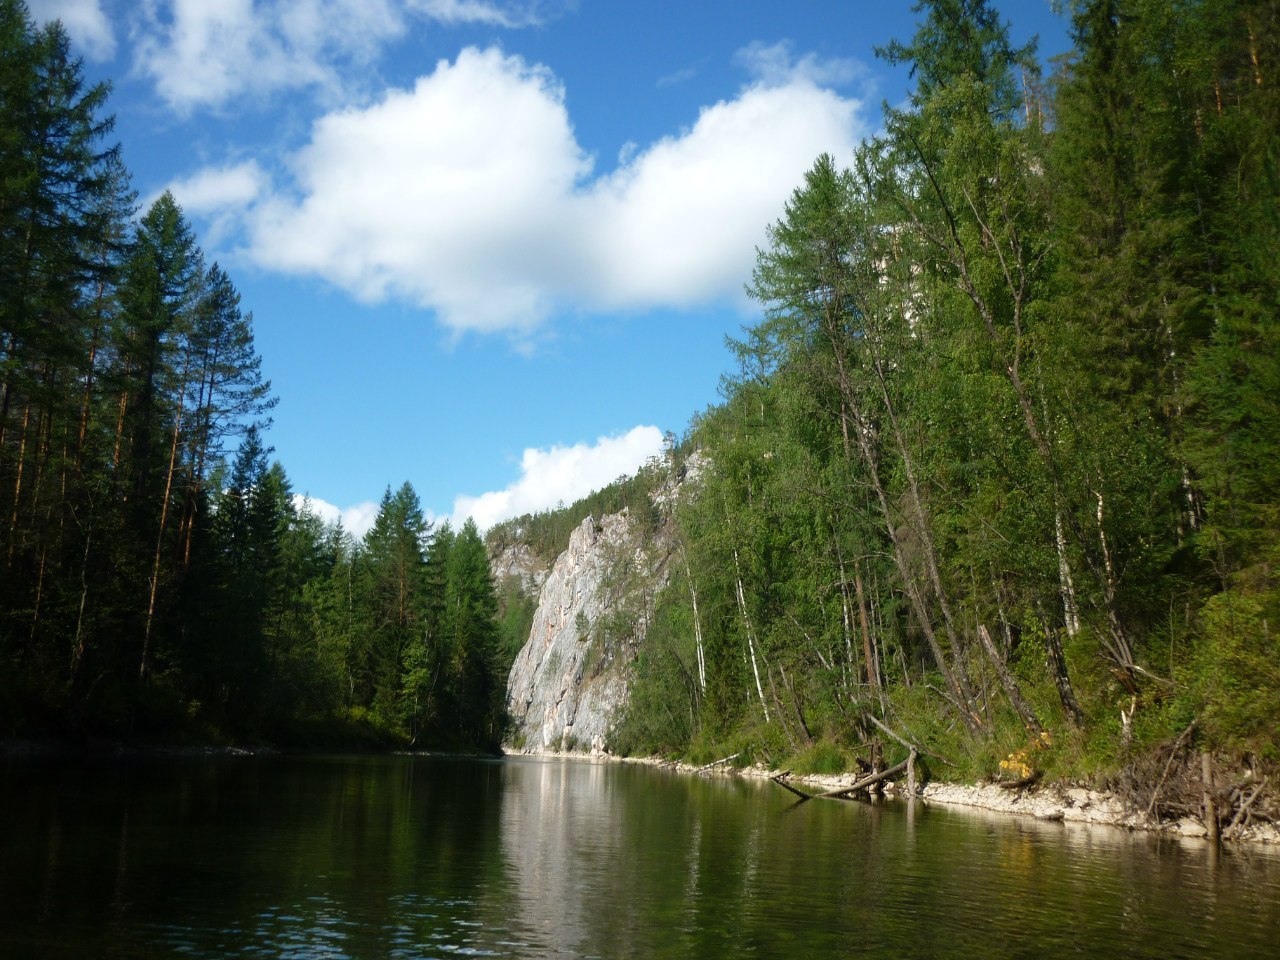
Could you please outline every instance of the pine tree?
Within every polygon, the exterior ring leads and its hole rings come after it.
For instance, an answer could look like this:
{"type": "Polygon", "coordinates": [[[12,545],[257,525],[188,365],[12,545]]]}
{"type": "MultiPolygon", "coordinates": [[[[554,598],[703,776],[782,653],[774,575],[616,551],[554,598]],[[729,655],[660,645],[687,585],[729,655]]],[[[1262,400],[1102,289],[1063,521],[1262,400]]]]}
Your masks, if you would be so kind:
{"type": "Polygon", "coordinates": [[[375,522],[366,535],[360,559],[360,578],[364,617],[357,656],[359,682],[371,711],[390,727],[398,721],[402,666],[406,649],[424,627],[426,552],[431,532],[413,487],[407,481],[393,494],[389,486],[383,496],[375,522]]]}
{"type": "Polygon", "coordinates": [[[446,558],[442,628],[443,647],[448,651],[447,682],[450,698],[455,707],[453,721],[458,739],[494,750],[498,749],[503,733],[502,717],[505,707],[505,675],[498,673],[497,601],[486,549],[474,520],[469,518],[455,537],[446,558]]]}
{"type": "Polygon", "coordinates": [[[128,213],[115,201],[119,181],[118,148],[104,144],[114,122],[103,114],[107,85],[87,85],[60,23],[37,29],[20,1],[0,2],[0,608],[0,656],[13,665],[16,686],[30,682],[43,705],[64,703],[67,663],[75,679],[88,636],[84,601],[91,572],[94,521],[89,484],[83,482],[85,419],[81,386],[94,367],[92,339],[100,324],[97,307],[111,290],[114,242],[128,213]]]}

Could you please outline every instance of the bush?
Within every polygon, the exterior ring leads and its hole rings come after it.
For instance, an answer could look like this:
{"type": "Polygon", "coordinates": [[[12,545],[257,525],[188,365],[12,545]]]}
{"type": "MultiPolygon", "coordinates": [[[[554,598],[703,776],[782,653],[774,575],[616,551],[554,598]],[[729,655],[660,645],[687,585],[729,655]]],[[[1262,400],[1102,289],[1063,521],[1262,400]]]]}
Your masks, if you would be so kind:
{"type": "Polygon", "coordinates": [[[788,761],[787,765],[797,774],[839,774],[851,769],[855,766],[853,759],[840,745],[829,739],[824,739],[815,742],[788,761]]]}
{"type": "Polygon", "coordinates": [[[1280,661],[1269,625],[1276,622],[1278,591],[1248,596],[1238,590],[1230,590],[1212,597],[1200,611],[1203,632],[1193,663],[1192,688],[1204,706],[1204,728],[1214,742],[1229,749],[1250,749],[1269,757],[1277,754],[1276,716],[1280,716],[1280,661]]]}

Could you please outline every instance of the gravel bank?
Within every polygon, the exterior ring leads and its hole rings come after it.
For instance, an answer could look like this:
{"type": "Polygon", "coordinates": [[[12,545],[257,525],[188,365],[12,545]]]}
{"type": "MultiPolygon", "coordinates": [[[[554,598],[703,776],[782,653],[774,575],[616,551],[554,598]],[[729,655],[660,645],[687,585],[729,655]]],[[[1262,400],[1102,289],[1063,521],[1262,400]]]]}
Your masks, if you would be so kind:
{"type": "MultiPolygon", "coordinates": [[[[1177,820],[1156,820],[1139,811],[1127,810],[1121,801],[1109,793],[1078,787],[1043,785],[1017,790],[1006,789],[998,784],[963,784],[932,782],[920,788],[919,798],[927,804],[978,809],[1050,823],[1086,824],[1162,833],[1190,839],[1205,839],[1208,831],[1198,819],[1187,817],[1177,820]]],[[[723,764],[708,768],[654,758],[617,758],[603,754],[589,756],[581,754],[548,753],[539,755],[601,761],[637,763],[701,775],[740,776],[762,779],[772,778],[777,773],[760,765],[738,768],[723,764]]],[[[1280,845],[1280,826],[1271,822],[1222,828],[1223,841],[1280,845]]],[[[789,776],[791,783],[806,784],[818,791],[839,789],[855,782],[856,774],[789,776]]],[[[886,792],[893,797],[905,790],[905,781],[886,782],[886,792]]]]}

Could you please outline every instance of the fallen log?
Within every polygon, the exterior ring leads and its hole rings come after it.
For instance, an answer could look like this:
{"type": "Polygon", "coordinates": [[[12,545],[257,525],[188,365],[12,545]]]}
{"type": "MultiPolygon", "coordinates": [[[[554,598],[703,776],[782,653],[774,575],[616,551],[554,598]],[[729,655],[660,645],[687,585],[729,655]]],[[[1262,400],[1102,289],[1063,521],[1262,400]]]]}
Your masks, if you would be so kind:
{"type": "Polygon", "coordinates": [[[860,780],[849,786],[812,795],[816,798],[842,798],[890,778],[907,769],[908,761],[904,760],[899,763],[883,771],[871,775],[860,780]]]}
{"type": "Polygon", "coordinates": [[[774,782],[803,800],[807,800],[812,799],[812,795],[801,790],[787,782],[785,778],[789,775],[790,771],[787,771],[770,778],[774,782]]]}
{"type": "Polygon", "coordinates": [[[1228,827],[1227,832],[1235,829],[1243,821],[1247,825],[1249,821],[1249,809],[1257,798],[1267,783],[1268,778],[1264,776],[1261,782],[1257,783],[1249,797],[1242,804],[1236,813],[1228,827]]]}
{"type": "Polygon", "coordinates": [[[873,724],[890,737],[909,750],[909,754],[906,761],[907,783],[907,796],[914,799],[917,795],[917,785],[915,765],[920,748],[915,744],[907,740],[878,719],[872,714],[868,713],[867,717],[873,724]]]}
{"type": "Polygon", "coordinates": [[[801,801],[818,798],[845,798],[849,795],[868,788],[892,777],[905,770],[910,771],[914,764],[915,754],[914,748],[908,758],[887,769],[863,778],[848,786],[815,794],[809,794],[797,788],[785,779],[791,771],[787,771],[770,778],[775,783],[797,796],[801,801]]]}
{"type": "Polygon", "coordinates": [[[729,762],[736,759],[741,756],[741,752],[712,762],[695,769],[695,773],[700,773],[729,762]]]}

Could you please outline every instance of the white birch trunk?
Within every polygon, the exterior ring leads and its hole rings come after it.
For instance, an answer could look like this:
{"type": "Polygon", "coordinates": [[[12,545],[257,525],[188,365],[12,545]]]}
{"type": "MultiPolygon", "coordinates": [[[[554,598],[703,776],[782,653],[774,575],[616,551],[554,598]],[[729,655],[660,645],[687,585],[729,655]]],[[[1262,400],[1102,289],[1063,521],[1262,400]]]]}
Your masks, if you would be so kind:
{"type": "Polygon", "coordinates": [[[706,671],[703,641],[703,636],[701,628],[697,594],[686,552],[682,550],[683,557],[691,598],[692,609],[694,620],[695,647],[700,689],[705,693],[706,687],[706,671]]]}
{"type": "Polygon", "coordinates": [[[1066,543],[1060,510],[1055,515],[1055,539],[1059,569],[1061,597],[1063,606],[1065,626],[1068,636],[1075,636],[1079,631],[1080,623],[1072,578],[1066,552],[1066,543]]]}
{"type": "Polygon", "coordinates": [[[751,665],[758,696],[766,723],[771,722],[767,703],[764,697],[755,648],[751,623],[745,600],[745,595],[741,575],[739,556],[736,546],[733,551],[735,565],[737,598],[744,625],[747,638],[751,665]]]}

